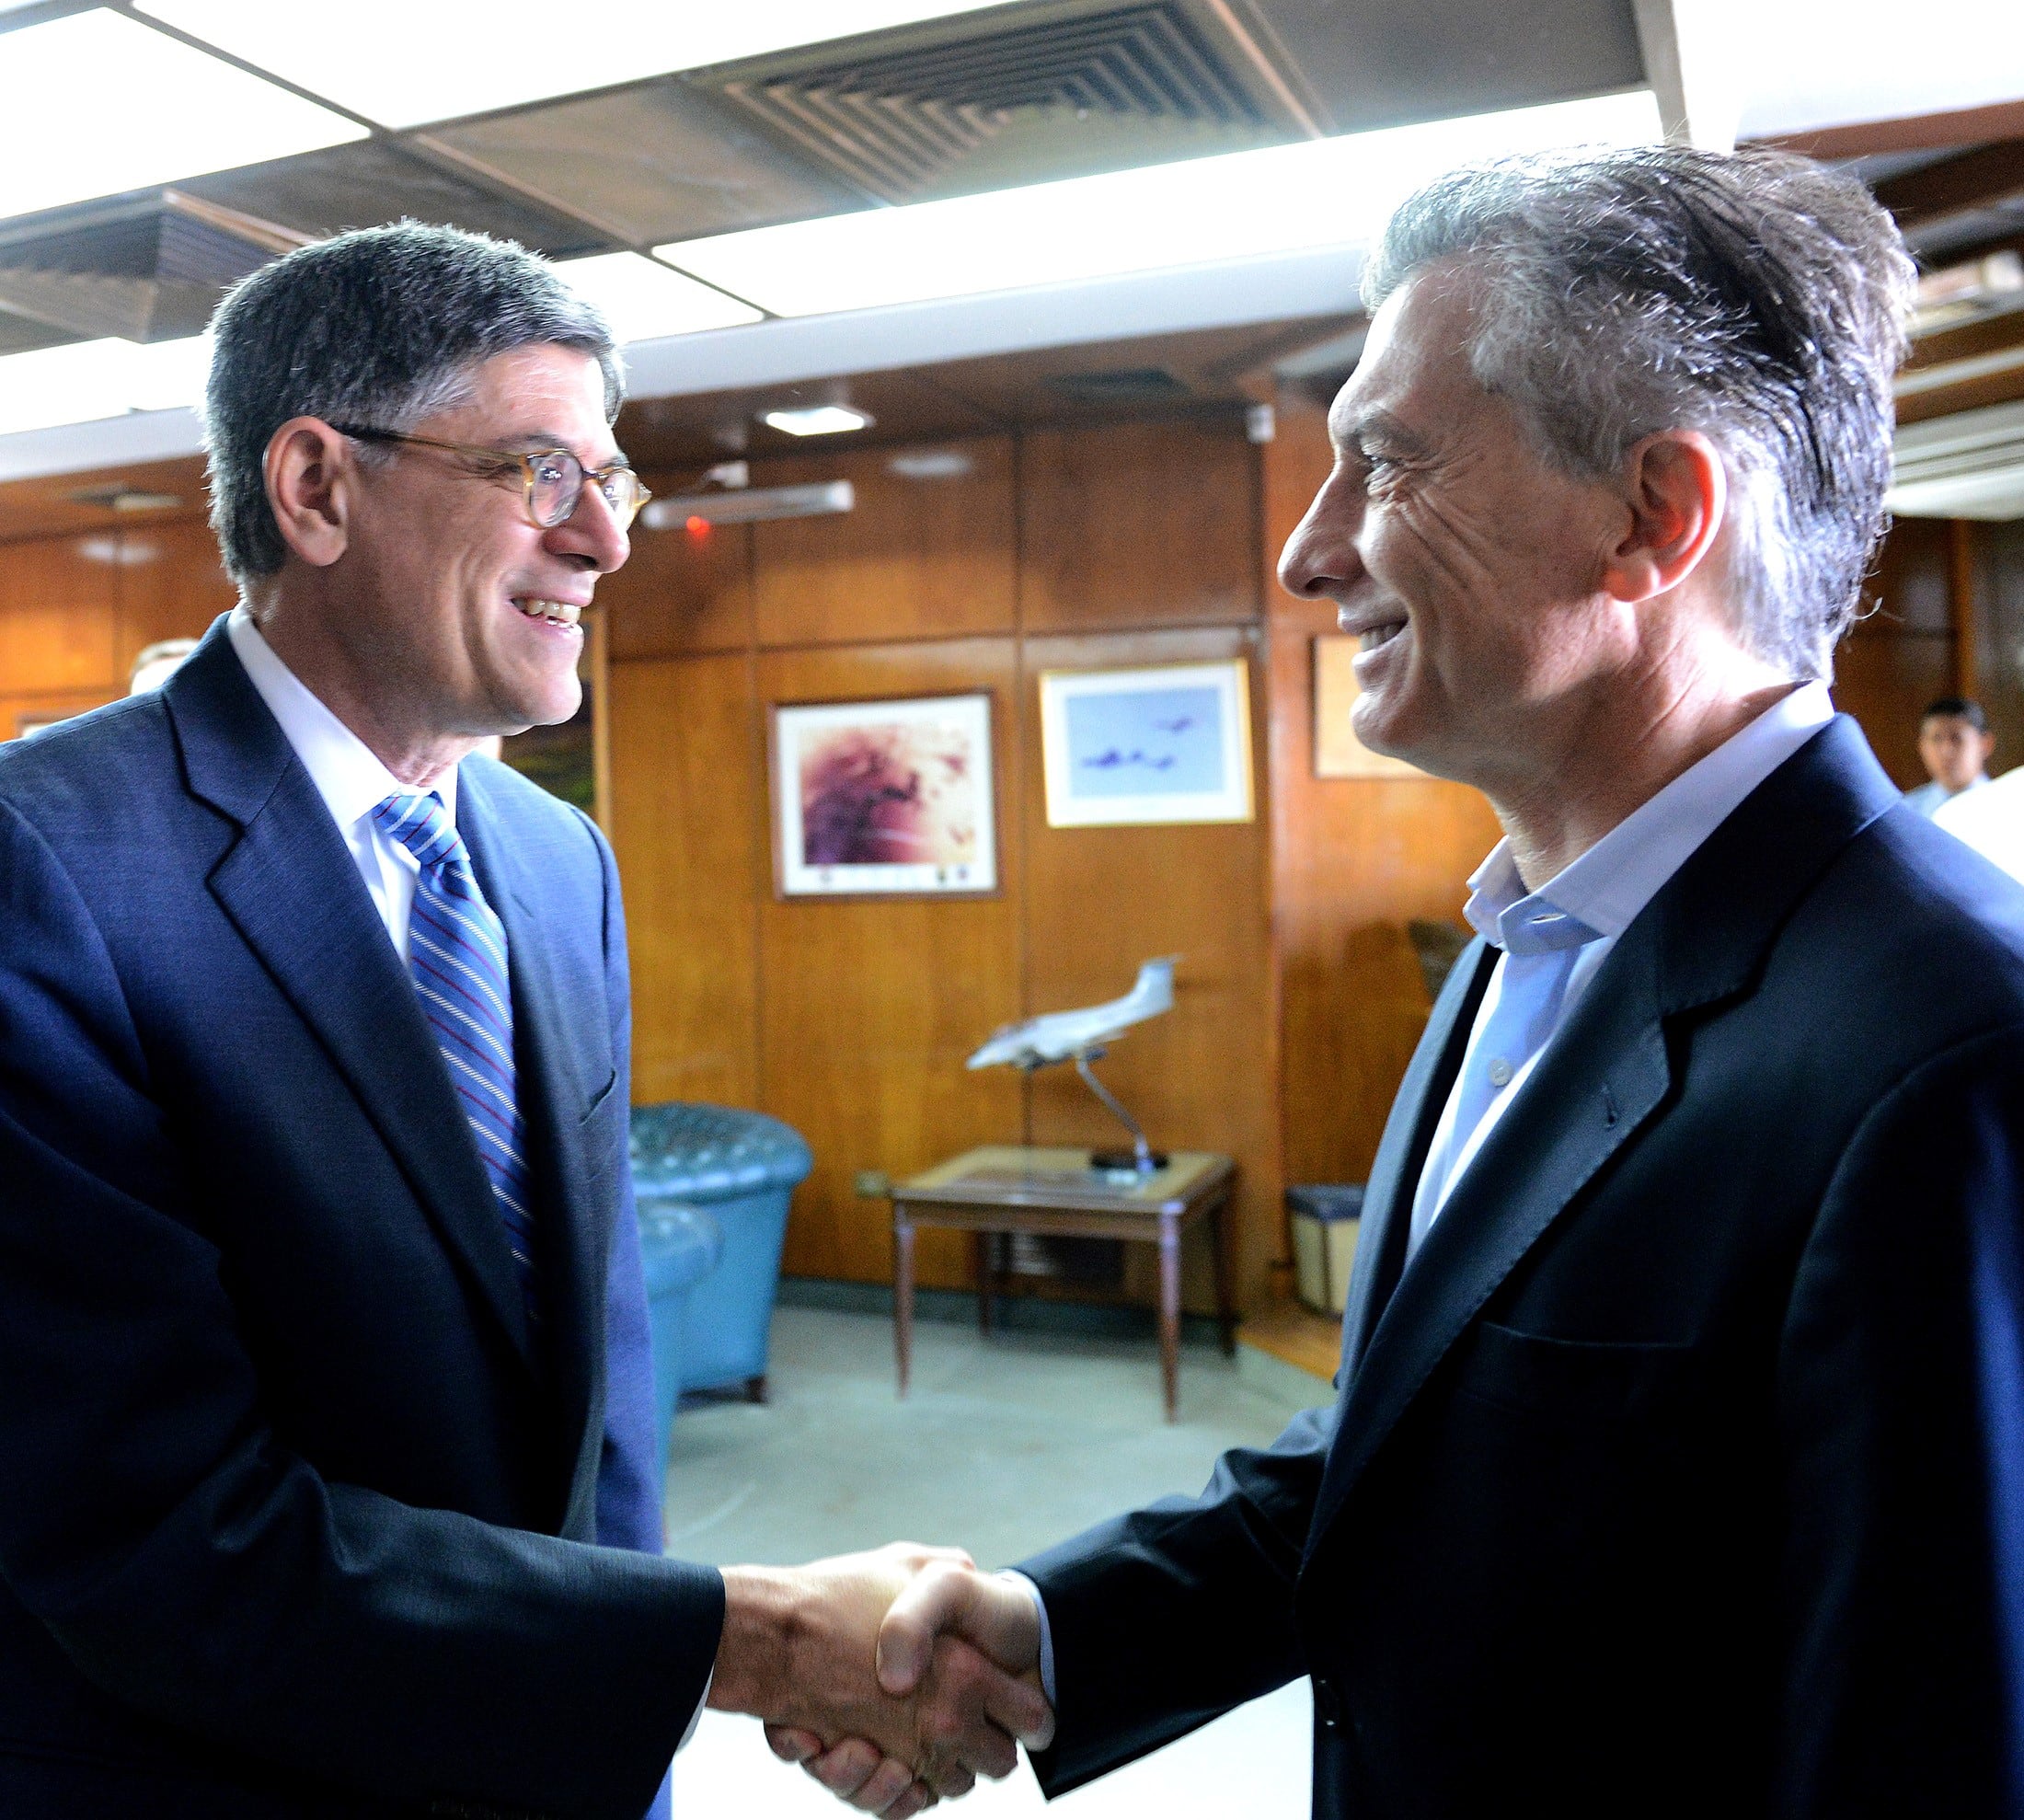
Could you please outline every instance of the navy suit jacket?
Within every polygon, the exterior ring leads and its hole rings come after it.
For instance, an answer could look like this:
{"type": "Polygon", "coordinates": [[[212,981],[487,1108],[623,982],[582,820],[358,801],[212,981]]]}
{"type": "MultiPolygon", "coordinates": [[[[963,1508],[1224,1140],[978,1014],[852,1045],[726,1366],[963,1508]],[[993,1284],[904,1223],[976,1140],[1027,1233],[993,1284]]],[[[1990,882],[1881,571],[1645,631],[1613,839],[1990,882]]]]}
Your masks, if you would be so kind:
{"type": "Polygon", "coordinates": [[[1058,1671],[1058,1743],[1037,1765],[1054,1794],[1302,1674],[1316,1688],[1315,1813],[1360,1820],[1459,1820],[1506,1811],[1590,1820],[1663,1816],[1995,1816],[2024,1813],[2024,892],[1903,806],[1850,720],[1837,719],[1776,772],[1703,845],[1627,930],[1400,1275],[1414,1189],[1494,959],[1478,942],[1455,968],[1403,1084],[1373,1167],[1334,1405],[1299,1419],[1271,1449],[1226,1455],[1206,1491],[1115,1520],[1024,1564],[1047,1601],[1058,1671]]]}
{"type": "Polygon", "coordinates": [[[533,1155],[544,1322],[531,1332],[491,1191],[414,992],[326,807],[233,653],[221,622],[166,689],[0,750],[0,1811],[53,1820],[89,1815],[558,1814],[639,1820],[707,1681],[721,1623],[721,1576],[661,1558],[644,1305],[627,1157],[629,1014],[621,904],[609,851],[588,819],[489,761],[461,766],[457,818],[482,888],[508,931],[521,1094],[533,1155]]]}

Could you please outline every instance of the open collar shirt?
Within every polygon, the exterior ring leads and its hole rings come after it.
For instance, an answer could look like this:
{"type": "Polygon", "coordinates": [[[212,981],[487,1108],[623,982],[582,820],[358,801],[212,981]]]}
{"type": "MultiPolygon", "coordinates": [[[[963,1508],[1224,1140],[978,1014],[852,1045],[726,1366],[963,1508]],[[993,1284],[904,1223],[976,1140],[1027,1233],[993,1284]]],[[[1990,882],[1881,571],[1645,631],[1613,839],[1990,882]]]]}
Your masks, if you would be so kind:
{"type": "Polygon", "coordinates": [[[1826,684],[1813,681],[1798,686],[1675,778],[1538,890],[1528,893],[1506,841],[1500,842],[1470,879],[1466,919],[1500,954],[1470,1032],[1469,1044],[1434,1134],[1416,1192],[1407,1255],[1413,1255],[1497,1123],[1512,1110],[1531,1075],[1621,935],[1675,872],[1743,800],[1834,717],[1826,684]],[[1505,1078],[1473,1122],[1464,1110],[1466,1082],[1471,1080],[1484,1035],[1496,1015],[1513,943],[1524,951],[1529,927],[1564,924],[1570,918],[1592,934],[1581,941],[1558,997],[1527,1053],[1492,1058],[1505,1078]]]}

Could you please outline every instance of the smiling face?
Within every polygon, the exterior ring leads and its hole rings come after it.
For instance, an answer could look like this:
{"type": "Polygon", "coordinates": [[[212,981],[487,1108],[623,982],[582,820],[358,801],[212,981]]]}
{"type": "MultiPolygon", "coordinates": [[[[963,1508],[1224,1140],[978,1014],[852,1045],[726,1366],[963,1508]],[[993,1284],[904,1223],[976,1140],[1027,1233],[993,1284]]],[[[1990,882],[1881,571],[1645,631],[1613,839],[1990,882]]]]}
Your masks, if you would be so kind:
{"type": "MultiPolygon", "coordinates": [[[[628,543],[595,486],[586,486],[573,515],[561,525],[541,529],[528,516],[519,465],[492,475],[467,457],[410,445],[394,445],[391,461],[359,468],[341,559],[330,569],[329,634],[351,647],[353,672],[372,676],[373,719],[410,737],[475,738],[566,720],[580,703],[581,614],[590,605],[596,579],[627,560],[628,543]]],[[[411,426],[413,435],[513,452],[550,447],[568,449],[589,468],[604,467],[618,454],[604,415],[603,377],[596,361],[571,349],[539,343],[496,356],[475,367],[467,400],[411,426]]]]}
{"type": "Polygon", "coordinates": [[[1639,636],[1635,611],[1602,590],[1604,557],[1628,519],[1616,490],[1572,478],[1539,455],[1510,405],[1485,390],[1468,366],[1471,287],[1457,272],[1435,266],[1412,278],[1376,312],[1362,362],[1329,412],[1336,465],[1282,554],[1280,579],[1292,593],[1335,600],[1343,629],[1362,636],[1354,729],[1365,745],[1487,789],[1523,788],[1552,771],[1570,727],[1590,716],[1587,704],[1635,654],[1639,636]]]}

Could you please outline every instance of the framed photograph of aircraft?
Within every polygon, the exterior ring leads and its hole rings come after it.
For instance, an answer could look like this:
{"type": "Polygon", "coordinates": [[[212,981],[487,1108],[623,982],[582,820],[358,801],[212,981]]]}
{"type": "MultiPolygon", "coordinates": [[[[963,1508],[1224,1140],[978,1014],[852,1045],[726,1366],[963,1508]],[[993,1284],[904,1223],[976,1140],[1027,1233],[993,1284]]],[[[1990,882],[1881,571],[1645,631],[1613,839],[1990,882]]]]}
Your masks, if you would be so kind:
{"type": "Polygon", "coordinates": [[[1253,813],[1248,664],[1236,659],[1130,669],[1045,672],[1040,678],[1041,740],[1048,824],[1052,827],[1249,822],[1253,813]]]}

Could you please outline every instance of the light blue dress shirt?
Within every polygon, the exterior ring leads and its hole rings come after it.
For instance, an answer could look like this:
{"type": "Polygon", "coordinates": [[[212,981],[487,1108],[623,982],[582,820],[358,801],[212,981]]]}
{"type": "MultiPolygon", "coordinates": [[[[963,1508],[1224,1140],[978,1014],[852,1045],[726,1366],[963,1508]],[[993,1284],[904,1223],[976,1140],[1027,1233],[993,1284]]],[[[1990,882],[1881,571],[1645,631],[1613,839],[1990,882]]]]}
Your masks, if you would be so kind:
{"type": "Polygon", "coordinates": [[[1816,682],[1798,686],[1673,780],[1535,892],[1527,893],[1507,841],[1500,842],[1471,879],[1465,917],[1501,954],[1484,996],[1457,1077],[1434,1134],[1415,1196],[1408,1254],[1411,1258],[1491,1130],[1517,1099],[1536,1065],[1624,930],[1686,860],[1750,793],[1834,717],[1826,685],[1816,682]],[[1520,1001],[1515,1013],[1504,1008],[1505,995],[1515,992],[1520,1001]]]}

